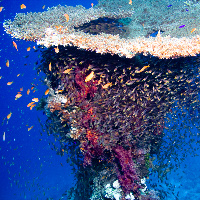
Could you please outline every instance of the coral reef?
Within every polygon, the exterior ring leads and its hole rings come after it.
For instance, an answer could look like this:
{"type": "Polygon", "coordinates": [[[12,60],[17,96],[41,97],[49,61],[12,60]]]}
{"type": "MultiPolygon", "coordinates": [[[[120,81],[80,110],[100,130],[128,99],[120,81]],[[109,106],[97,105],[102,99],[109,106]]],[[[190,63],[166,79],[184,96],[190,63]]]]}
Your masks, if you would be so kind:
{"type": "Polygon", "coordinates": [[[8,20],[3,23],[6,32],[16,38],[37,41],[37,44],[48,47],[47,51],[42,49],[42,59],[38,69],[46,74],[45,82],[49,89],[49,95],[42,105],[48,117],[46,125],[48,129],[48,134],[53,134],[60,143],[60,149],[54,147],[62,157],[66,151],[71,153],[70,159],[76,173],[77,184],[70,192],[68,199],[79,200],[114,198],[119,199],[159,199],[159,194],[148,190],[143,180],[149,176],[149,168],[153,168],[159,172],[160,168],[153,167],[152,160],[153,155],[158,155],[163,142],[166,115],[172,112],[173,105],[177,104],[177,108],[182,109],[184,107],[191,122],[198,121],[199,107],[199,58],[200,48],[199,23],[196,19],[191,23],[192,16],[197,13],[199,4],[195,1],[190,3],[187,14],[181,10],[188,6],[181,1],[174,1],[174,5],[168,5],[168,1],[150,1],[147,5],[145,1],[133,1],[127,2],[123,0],[115,1],[108,1],[100,0],[98,5],[89,9],[85,9],[81,6],[74,7],[66,6],[56,6],[42,13],[17,14],[13,22],[8,20]],[[150,2],[154,5],[152,10],[146,7],[150,2]],[[155,20],[155,9],[161,11],[156,13],[159,17],[155,20]],[[148,36],[157,31],[155,38],[148,36]],[[175,13],[175,18],[169,17],[171,13],[175,13]],[[137,27],[142,30],[136,32],[137,27]]]}
{"type": "Polygon", "coordinates": [[[94,52],[89,52],[78,49],[74,47],[65,47],[59,46],[59,52],[55,54],[54,47],[51,47],[43,53],[42,63],[37,70],[46,72],[50,89],[55,92],[47,98],[48,109],[53,113],[58,112],[58,116],[62,125],[66,123],[70,128],[60,135],[62,143],[66,143],[72,139],[78,142],[80,152],[83,156],[82,163],[78,164],[82,166],[81,172],[92,170],[94,174],[89,176],[94,178],[90,190],[95,190],[92,185],[96,183],[100,191],[93,194],[93,199],[101,199],[102,192],[106,185],[115,180],[119,181],[122,190],[121,197],[124,198],[132,193],[136,199],[143,198],[147,198],[140,192],[144,189],[140,179],[149,176],[149,167],[152,167],[150,159],[153,154],[157,154],[162,143],[164,124],[164,119],[167,113],[170,113],[173,104],[178,101],[182,105],[186,105],[192,117],[192,110],[196,110],[198,106],[199,77],[198,72],[198,61],[199,57],[195,57],[170,60],[160,60],[154,57],[151,58],[139,55],[131,59],[127,59],[109,55],[99,55],[94,52]],[[50,59],[51,61],[52,71],[48,70],[50,59]],[[103,170],[107,168],[108,173],[103,170]],[[105,175],[100,175],[101,171],[105,175]]]}
{"type": "Polygon", "coordinates": [[[177,1],[173,2],[173,6],[167,7],[169,2],[159,1],[151,1],[149,8],[146,1],[139,1],[132,2],[132,6],[124,1],[115,1],[114,5],[109,1],[107,2],[101,1],[95,8],[86,9],[81,6],[74,7],[66,6],[59,6],[51,8],[42,13],[37,13],[17,14],[13,22],[9,20],[5,21],[3,25],[7,33],[12,35],[13,37],[28,40],[36,40],[38,44],[48,47],[52,45],[56,46],[61,45],[65,46],[72,45],[82,49],[91,50],[102,54],[109,53],[130,58],[134,57],[138,53],[142,53],[145,55],[151,54],[160,58],[174,58],[182,56],[194,56],[200,53],[200,32],[198,19],[200,6],[198,2],[193,2],[187,13],[187,5],[182,1],[177,1]],[[112,19],[128,18],[132,21],[128,25],[125,23],[118,24],[121,22],[112,19]],[[156,38],[146,38],[156,31],[159,31],[156,38]],[[180,12],[180,9],[184,10],[180,12]],[[66,20],[66,15],[68,16],[66,20]]]}
{"type": "Polygon", "coordinates": [[[75,28],[80,26],[93,20],[100,18],[106,18],[106,17],[118,19],[119,18],[125,18],[130,16],[134,13],[130,9],[126,10],[118,9],[114,13],[102,7],[94,8],[87,9],[80,5],[75,7],[71,6],[63,6],[57,5],[59,6],[52,7],[41,13],[26,13],[28,14],[21,13],[17,14],[13,22],[10,20],[4,21],[4,27],[6,30],[6,32],[16,38],[28,40],[39,40],[44,37],[45,30],[48,30],[50,27],[53,31],[57,31],[61,34],[72,34],[75,32],[75,28]],[[65,15],[66,13],[69,19],[66,19],[65,15]]]}

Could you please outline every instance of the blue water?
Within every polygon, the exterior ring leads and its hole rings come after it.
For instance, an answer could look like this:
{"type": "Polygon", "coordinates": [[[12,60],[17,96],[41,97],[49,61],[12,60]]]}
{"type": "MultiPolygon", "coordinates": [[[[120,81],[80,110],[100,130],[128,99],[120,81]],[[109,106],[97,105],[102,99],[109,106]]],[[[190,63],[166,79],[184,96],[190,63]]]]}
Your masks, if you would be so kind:
{"type": "MultiPolygon", "coordinates": [[[[47,136],[47,133],[42,131],[38,118],[44,124],[47,117],[40,111],[36,111],[35,107],[31,111],[26,105],[31,102],[32,98],[40,98],[44,96],[44,92],[48,88],[39,80],[43,77],[42,73],[38,76],[35,69],[36,67],[35,63],[39,58],[39,52],[34,52],[33,45],[37,48],[36,43],[13,39],[4,32],[2,25],[3,19],[14,19],[15,14],[21,12],[41,12],[50,7],[58,5],[69,5],[74,6],[80,4],[87,8],[91,7],[91,3],[97,4],[97,1],[89,0],[75,0],[71,1],[67,0],[13,0],[5,0],[0,2],[0,6],[5,7],[0,14],[0,88],[1,95],[0,100],[0,133],[0,200],[16,200],[31,199],[36,200],[51,199],[55,200],[60,199],[67,189],[73,186],[73,181],[74,177],[71,170],[72,169],[66,161],[67,156],[59,157],[51,144],[55,142],[54,136],[47,136]],[[23,87],[22,97],[15,101],[15,96],[20,90],[23,87]],[[17,42],[18,51],[12,46],[12,41],[17,42]],[[20,4],[26,4],[26,9],[20,10],[20,4]],[[29,95],[25,92],[34,86],[29,95]],[[10,66],[6,67],[6,60],[10,61],[10,66]],[[11,117],[9,120],[5,117],[11,112],[11,117]],[[6,82],[13,82],[13,85],[8,86],[6,82]],[[26,51],[28,47],[32,47],[30,51],[26,51]],[[29,132],[27,129],[34,126],[29,132]],[[2,140],[5,133],[5,141],[2,140]],[[41,8],[44,4],[46,9],[41,8]]],[[[168,175],[167,182],[172,185],[172,190],[169,190],[167,185],[158,181],[156,178],[152,180],[162,189],[170,192],[166,199],[195,200],[200,199],[200,160],[198,156],[194,157],[190,155],[186,155],[187,157],[178,170],[168,175]]],[[[64,200],[68,198],[63,196],[64,200]]]]}
{"type": "MultiPolygon", "coordinates": [[[[36,111],[35,107],[31,111],[26,105],[31,102],[32,98],[41,98],[47,88],[40,80],[43,75],[37,76],[35,63],[38,59],[39,53],[34,51],[33,46],[37,47],[35,43],[18,40],[12,38],[4,32],[2,22],[6,19],[14,19],[16,13],[23,12],[41,12],[52,6],[69,4],[73,6],[81,4],[89,9],[91,2],[87,1],[84,2],[79,0],[75,1],[51,0],[36,0],[32,1],[26,0],[22,1],[10,0],[0,1],[0,7],[5,7],[0,14],[0,76],[3,76],[0,80],[0,89],[1,93],[0,100],[0,123],[2,124],[4,118],[6,118],[0,129],[0,200],[45,199],[50,198],[55,199],[59,199],[66,190],[73,186],[73,178],[71,167],[66,161],[66,154],[63,158],[56,154],[56,151],[51,149],[53,145],[49,145],[50,142],[55,142],[53,136],[48,137],[47,133],[43,132],[39,123],[38,118],[44,123],[47,117],[40,111],[36,111]],[[15,96],[20,90],[23,87],[22,97],[15,101],[15,96]],[[12,40],[17,43],[18,51],[12,46],[12,40]],[[27,8],[21,11],[20,6],[23,2],[27,8]],[[33,86],[35,86],[28,96],[26,91],[33,86]],[[12,111],[11,117],[8,121],[6,117],[12,111]],[[6,67],[6,60],[10,61],[10,66],[6,67]],[[7,86],[7,82],[13,81],[13,85],[7,86]],[[3,135],[5,131],[5,141],[3,141],[3,135]],[[28,46],[32,49],[28,52],[27,50],[28,46]],[[27,129],[34,126],[29,132],[27,129]],[[44,4],[46,9],[41,9],[44,4]]],[[[97,1],[91,1],[94,3],[97,1]]]]}

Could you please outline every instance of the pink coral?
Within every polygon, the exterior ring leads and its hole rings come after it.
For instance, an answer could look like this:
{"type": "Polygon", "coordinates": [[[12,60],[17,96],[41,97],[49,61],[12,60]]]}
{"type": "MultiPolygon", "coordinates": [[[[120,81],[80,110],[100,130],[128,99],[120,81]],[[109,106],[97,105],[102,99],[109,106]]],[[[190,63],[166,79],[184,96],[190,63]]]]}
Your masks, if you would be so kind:
{"type": "Polygon", "coordinates": [[[136,165],[133,161],[130,148],[129,150],[124,149],[122,146],[118,146],[114,149],[114,153],[115,151],[117,162],[116,160],[117,166],[117,173],[118,179],[125,195],[131,192],[132,191],[134,192],[136,196],[139,196],[139,191],[138,189],[143,187],[140,184],[140,179],[137,170],[136,165]]]}

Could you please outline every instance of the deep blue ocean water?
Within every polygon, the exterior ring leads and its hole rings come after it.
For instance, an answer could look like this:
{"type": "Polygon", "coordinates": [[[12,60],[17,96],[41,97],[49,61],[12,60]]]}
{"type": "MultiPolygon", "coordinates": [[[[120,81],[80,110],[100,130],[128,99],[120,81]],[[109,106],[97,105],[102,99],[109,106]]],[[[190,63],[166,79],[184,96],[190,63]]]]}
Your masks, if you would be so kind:
{"type": "MultiPolygon", "coordinates": [[[[52,6],[61,5],[69,5],[74,6],[80,4],[87,8],[91,7],[91,3],[97,4],[97,1],[89,0],[75,0],[71,1],[57,0],[4,0],[0,2],[0,7],[4,7],[2,12],[0,12],[0,90],[0,148],[0,200],[21,200],[25,199],[32,200],[60,199],[67,189],[73,186],[73,176],[70,165],[66,162],[66,156],[61,157],[53,150],[50,144],[54,142],[53,136],[48,136],[42,129],[38,119],[45,124],[46,117],[41,111],[31,110],[26,106],[34,98],[41,98],[47,88],[40,80],[44,76],[41,74],[38,76],[35,70],[36,66],[35,62],[39,59],[39,52],[34,52],[33,46],[37,47],[36,43],[19,40],[12,38],[4,32],[2,24],[5,19],[14,19],[16,13],[23,12],[41,12],[52,6]],[[15,101],[15,96],[21,89],[22,97],[15,101]],[[17,42],[18,52],[13,46],[12,41],[17,42]],[[26,9],[20,10],[20,4],[26,4],[26,9]],[[12,114],[9,120],[5,117],[11,112],[12,114]],[[9,67],[6,67],[6,60],[9,60],[9,67]],[[27,96],[27,90],[33,88],[29,94],[27,96]],[[7,82],[13,82],[13,85],[7,85],[7,82]],[[26,51],[28,47],[32,47],[30,51],[26,51]],[[29,132],[27,129],[34,126],[29,132]],[[3,135],[5,135],[5,141],[3,141],[3,135]],[[45,9],[41,8],[45,5],[45,9]]],[[[194,200],[200,199],[200,160],[198,156],[186,155],[187,157],[178,170],[170,173],[167,178],[167,182],[172,185],[169,191],[169,186],[164,182],[162,183],[155,178],[153,180],[157,186],[159,188],[169,192],[167,199],[194,200]]],[[[65,196],[63,199],[67,199],[65,196]]]]}

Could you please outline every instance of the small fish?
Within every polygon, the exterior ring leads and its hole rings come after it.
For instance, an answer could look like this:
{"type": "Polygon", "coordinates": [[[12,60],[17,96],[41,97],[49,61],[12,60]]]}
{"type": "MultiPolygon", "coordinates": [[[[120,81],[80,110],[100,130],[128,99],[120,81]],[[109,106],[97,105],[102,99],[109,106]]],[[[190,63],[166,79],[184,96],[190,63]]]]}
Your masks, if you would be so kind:
{"type": "Polygon", "coordinates": [[[28,104],[27,107],[31,107],[35,102],[32,102],[28,104]]]}
{"type": "Polygon", "coordinates": [[[8,68],[9,66],[9,60],[7,60],[6,65],[8,68]]]}
{"type": "Polygon", "coordinates": [[[45,7],[45,5],[43,5],[42,8],[43,10],[45,7]]]}
{"type": "Polygon", "coordinates": [[[91,80],[94,76],[94,72],[93,71],[85,78],[85,82],[87,82],[91,80]]]}
{"type": "Polygon", "coordinates": [[[13,45],[16,49],[18,52],[17,45],[13,40],[13,43],[12,41],[13,45]]]}
{"type": "Polygon", "coordinates": [[[136,81],[134,80],[130,80],[126,82],[127,85],[131,85],[136,81]]]}
{"type": "Polygon", "coordinates": [[[46,95],[49,93],[49,89],[48,88],[45,92],[45,96],[46,95]]]}
{"type": "Polygon", "coordinates": [[[12,114],[11,112],[7,115],[7,119],[10,119],[12,114]]]}
{"type": "Polygon", "coordinates": [[[31,48],[29,47],[28,46],[27,51],[30,51],[31,48]]]}
{"type": "Polygon", "coordinates": [[[99,85],[101,82],[101,77],[98,81],[97,85],[99,85]]]}
{"type": "Polygon", "coordinates": [[[63,72],[63,73],[68,74],[72,69],[73,68],[69,69],[68,69],[63,72]]]}
{"type": "Polygon", "coordinates": [[[21,76],[19,75],[21,74],[17,74],[17,77],[21,76]]]}
{"type": "Polygon", "coordinates": [[[192,79],[188,80],[190,79],[186,80],[187,83],[190,83],[194,80],[192,79]]]}
{"type": "Polygon", "coordinates": [[[196,29],[197,28],[193,28],[191,31],[192,34],[196,29]]]}
{"type": "Polygon", "coordinates": [[[51,71],[51,61],[49,64],[49,71],[51,71]]]}
{"type": "Polygon", "coordinates": [[[181,28],[185,27],[185,25],[181,25],[181,26],[178,27],[181,28]]]}
{"type": "Polygon", "coordinates": [[[31,94],[30,93],[30,89],[27,90],[27,95],[31,94]]]}
{"type": "Polygon", "coordinates": [[[30,110],[32,110],[32,108],[36,106],[36,104],[33,104],[30,106],[30,110]]]}
{"type": "Polygon", "coordinates": [[[21,9],[25,9],[27,7],[23,4],[21,4],[20,7],[21,9]]]}
{"type": "Polygon", "coordinates": [[[0,11],[1,13],[4,7],[0,7],[0,11]]]}
{"type": "Polygon", "coordinates": [[[20,87],[20,91],[23,91],[23,86],[21,89],[20,87]]]}
{"type": "Polygon", "coordinates": [[[58,90],[57,93],[61,93],[65,90],[58,90]]]}
{"type": "Polygon", "coordinates": [[[55,49],[55,53],[59,53],[59,48],[57,47],[58,48],[53,48],[55,49]]]}
{"type": "Polygon", "coordinates": [[[132,5],[132,0],[129,0],[129,4],[132,5]]]}
{"type": "Polygon", "coordinates": [[[13,82],[14,81],[10,82],[7,82],[7,85],[11,85],[13,82]]]}
{"type": "Polygon", "coordinates": [[[33,127],[32,125],[29,129],[28,127],[28,131],[30,131],[33,127]]]}
{"type": "Polygon", "coordinates": [[[68,23],[69,20],[69,15],[68,14],[64,14],[65,17],[68,23]]]}
{"type": "Polygon", "coordinates": [[[5,133],[4,131],[3,137],[3,141],[5,141],[5,133]]]}
{"type": "Polygon", "coordinates": [[[6,118],[5,116],[2,121],[2,127],[4,123],[4,121],[6,118]]]}
{"type": "Polygon", "coordinates": [[[94,5],[92,2],[91,4],[92,8],[94,5]]]}
{"type": "Polygon", "coordinates": [[[137,70],[136,69],[135,73],[141,73],[142,72],[149,67],[150,67],[150,65],[146,65],[148,66],[145,66],[141,69],[139,71],[137,70]]]}
{"type": "Polygon", "coordinates": [[[172,73],[172,71],[168,69],[167,68],[168,73],[172,73]]]}
{"type": "Polygon", "coordinates": [[[16,100],[22,96],[23,95],[19,93],[15,96],[15,100],[16,100]]]}
{"type": "Polygon", "coordinates": [[[32,101],[37,102],[40,100],[37,98],[33,98],[32,101]]]}
{"type": "Polygon", "coordinates": [[[169,5],[166,7],[171,7],[173,5],[169,5]]]}
{"type": "Polygon", "coordinates": [[[108,83],[104,85],[103,84],[102,88],[105,89],[112,85],[112,83],[108,83]]]}

